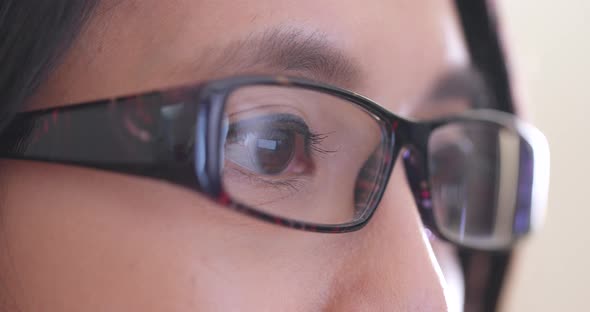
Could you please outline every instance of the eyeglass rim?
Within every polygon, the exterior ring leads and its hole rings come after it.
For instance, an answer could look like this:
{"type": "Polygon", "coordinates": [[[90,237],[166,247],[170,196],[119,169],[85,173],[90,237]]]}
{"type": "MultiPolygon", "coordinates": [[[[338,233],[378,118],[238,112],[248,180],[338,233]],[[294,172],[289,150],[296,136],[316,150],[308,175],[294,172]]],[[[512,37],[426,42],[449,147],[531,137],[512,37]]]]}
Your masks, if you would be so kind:
{"type": "MultiPolygon", "coordinates": [[[[323,233],[344,233],[356,231],[364,227],[370,220],[374,214],[381,200],[390,177],[397,155],[395,140],[395,133],[392,129],[407,121],[391,113],[370,99],[353,91],[304,78],[288,76],[242,76],[212,81],[202,90],[202,99],[201,103],[214,109],[205,108],[210,114],[200,120],[199,124],[202,128],[196,131],[202,135],[201,139],[206,141],[205,145],[194,145],[202,150],[195,150],[195,159],[200,155],[219,155],[223,149],[221,137],[223,132],[221,121],[226,100],[235,89],[251,86],[269,86],[296,87],[312,91],[316,91],[343,99],[360,107],[376,120],[383,129],[389,134],[382,137],[383,143],[388,149],[389,157],[383,165],[383,171],[379,179],[375,197],[367,206],[361,217],[346,223],[326,224],[300,221],[267,213],[233,200],[223,187],[221,171],[222,165],[221,157],[206,157],[219,162],[204,166],[196,167],[195,170],[201,186],[219,202],[241,212],[262,220],[295,229],[323,233]],[[205,133],[209,134],[206,138],[205,133]],[[208,148],[213,150],[204,150],[208,148]]],[[[195,163],[205,163],[205,161],[196,159],[195,163]]]]}
{"type": "MultiPolygon", "coordinates": [[[[428,145],[432,135],[438,130],[446,126],[474,122],[488,123],[510,131],[526,142],[528,146],[533,152],[533,179],[531,187],[530,222],[526,231],[521,233],[513,233],[508,241],[500,241],[484,238],[469,238],[462,241],[451,237],[440,227],[432,210],[421,202],[421,198],[416,195],[416,203],[424,223],[437,237],[467,249],[498,251],[510,249],[520,240],[541,228],[545,219],[549,187],[550,167],[550,153],[549,142],[543,133],[531,124],[509,113],[492,109],[476,109],[466,111],[460,114],[433,120],[428,123],[429,128],[424,132],[417,134],[424,138],[416,140],[426,145],[419,147],[422,158],[420,160],[424,171],[423,175],[428,186],[428,192],[432,195],[432,187],[430,183],[430,167],[428,145]]],[[[431,197],[426,200],[432,201],[431,197]]],[[[410,146],[411,149],[417,146],[410,146]]]]}

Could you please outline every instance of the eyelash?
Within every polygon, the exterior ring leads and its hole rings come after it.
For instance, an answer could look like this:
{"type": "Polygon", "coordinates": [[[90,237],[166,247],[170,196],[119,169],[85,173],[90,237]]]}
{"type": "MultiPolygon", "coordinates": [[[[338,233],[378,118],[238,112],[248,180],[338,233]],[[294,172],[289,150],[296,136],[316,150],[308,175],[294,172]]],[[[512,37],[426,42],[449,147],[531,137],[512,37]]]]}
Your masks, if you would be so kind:
{"type": "Polygon", "coordinates": [[[309,146],[306,148],[309,148],[312,153],[316,153],[318,155],[322,155],[334,153],[336,152],[335,150],[331,150],[325,149],[321,147],[321,143],[332,133],[316,133],[310,130],[307,134],[305,138],[306,142],[309,142],[309,146]]]}

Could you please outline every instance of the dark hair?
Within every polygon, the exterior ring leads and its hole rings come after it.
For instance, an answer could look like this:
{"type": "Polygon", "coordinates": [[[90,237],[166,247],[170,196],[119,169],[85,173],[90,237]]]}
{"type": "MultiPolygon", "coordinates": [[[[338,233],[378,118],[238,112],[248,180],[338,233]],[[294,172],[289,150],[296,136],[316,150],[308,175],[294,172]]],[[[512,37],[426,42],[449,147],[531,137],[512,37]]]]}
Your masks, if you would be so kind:
{"type": "Polygon", "coordinates": [[[0,6],[0,132],[16,110],[35,90],[58,61],[61,56],[71,44],[90,15],[98,0],[1,0],[0,6]]]}

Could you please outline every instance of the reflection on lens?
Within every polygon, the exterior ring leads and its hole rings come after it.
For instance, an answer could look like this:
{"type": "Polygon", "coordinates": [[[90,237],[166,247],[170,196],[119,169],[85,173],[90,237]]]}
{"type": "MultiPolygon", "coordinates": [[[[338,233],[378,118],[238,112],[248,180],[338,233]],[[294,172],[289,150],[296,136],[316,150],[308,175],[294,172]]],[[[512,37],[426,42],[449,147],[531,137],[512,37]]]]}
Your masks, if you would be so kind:
{"type": "Polygon", "coordinates": [[[286,114],[269,114],[248,119],[236,121],[230,125],[226,140],[226,159],[254,172],[263,175],[274,175],[284,172],[291,163],[302,160],[309,162],[311,157],[310,146],[317,143],[312,140],[314,136],[302,119],[294,115],[286,114]]]}
{"type": "Polygon", "coordinates": [[[228,127],[225,143],[225,162],[223,172],[223,184],[230,196],[241,203],[272,215],[298,221],[319,224],[342,224],[354,221],[363,216],[381,185],[383,169],[388,144],[384,128],[377,119],[354,103],[331,95],[298,87],[268,86],[248,86],[234,91],[226,101],[226,116],[228,127]]]}
{"type": "Polygon", "coordinates": [[[516,131],[488,121],[461,121],[440,127],[433,132],[429,141],[429,158],[430,180],[433,196],[433,210],[437,226],[443,234],[452,239],[472,246],[505,247],[521,234],[528,232],[531,221],[531,209],[533,174],[532,170],[533,148],[516,131]]]}

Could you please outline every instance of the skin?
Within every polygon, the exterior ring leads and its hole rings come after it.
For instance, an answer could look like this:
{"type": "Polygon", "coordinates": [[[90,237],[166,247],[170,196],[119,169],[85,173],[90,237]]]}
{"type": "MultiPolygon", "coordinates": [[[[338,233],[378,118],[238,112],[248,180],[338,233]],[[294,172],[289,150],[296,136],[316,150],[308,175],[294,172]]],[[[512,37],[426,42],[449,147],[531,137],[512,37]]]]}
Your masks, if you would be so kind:
{"type": "MultiPolygon", "coordinates": [[[[86,169],[29,162],[1,160],[0,193],[1,216],[0,277],[6,310],[37,311],[443,311],[454,304],[453,285],[444,282],[398,161],[383,199],[372,221],[361,231],[338,235],[317,234],[292,230],[254,220],[212,203],[197,193],[158,181],[86,169]]],[[[446,1],[335,0],[313,1],[265,0],[135,1],[103,1],[63,61],[33,97],[28,109],[56,106],[177,85],[240,73],[285,73],[284,69],[268,66],[223,66],[218,56],[230,44],[278,28],[309,34],[319,33],[332,47],[355,62],[360,79],[340,84],[372,98],[391,111],[408,116],[432,116],[456,110],[451,104],[420,102],[443,75],[469,64],[451,4],[446,1]]],[[[437,253],[444,269],[457,269],[445,246],[437,253]]]]}

